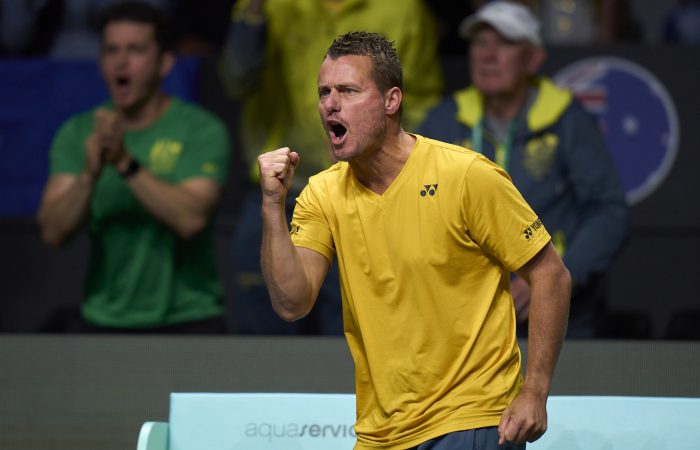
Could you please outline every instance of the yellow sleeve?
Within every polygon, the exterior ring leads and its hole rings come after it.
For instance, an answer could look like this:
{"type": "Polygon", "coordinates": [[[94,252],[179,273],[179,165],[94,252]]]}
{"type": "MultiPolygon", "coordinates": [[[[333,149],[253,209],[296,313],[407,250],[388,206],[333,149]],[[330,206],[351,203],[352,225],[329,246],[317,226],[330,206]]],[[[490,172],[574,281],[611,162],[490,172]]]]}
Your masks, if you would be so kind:
{"type": "Polygon", "coordinates": [[[307,185],[297,199],[290,228],[290,233],[293,244],[298,247],[308,248],[322,254],[331,264],[335,253],[334,242],[328,221],[323,211],[323,206],[320,196],[313,189],[311,185],[307,185]]]}
{"type": "Polygon", "coordinates": [[[539,252],[551,239],[543,224],[512,183],[509,176],[500,167],[480,155],[470,166],[466,175],[463,196],[463,212],[468,234],[488,253],[495,257],[509,270],[513,272],[520,268],[539,252]]]}

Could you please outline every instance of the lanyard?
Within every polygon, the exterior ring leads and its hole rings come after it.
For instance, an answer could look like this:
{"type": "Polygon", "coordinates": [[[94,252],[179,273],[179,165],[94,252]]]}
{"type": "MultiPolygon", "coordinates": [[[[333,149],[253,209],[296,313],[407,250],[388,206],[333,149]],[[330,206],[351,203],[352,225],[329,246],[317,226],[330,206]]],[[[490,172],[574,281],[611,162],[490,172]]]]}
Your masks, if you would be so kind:
{"type": "MultiPolygon", "coordinates": [[[[513,139],[517,129],[518,120],[513,118],[510,122],[504,142],[502,144],[498,144],[495,149],[495,162],[505,170],[508,171],[510,155],[513,144],[513,139]]],[[[472,136],[472,145],[474,150],[483,154],[483,118],[473,127],[472,136]]]]}

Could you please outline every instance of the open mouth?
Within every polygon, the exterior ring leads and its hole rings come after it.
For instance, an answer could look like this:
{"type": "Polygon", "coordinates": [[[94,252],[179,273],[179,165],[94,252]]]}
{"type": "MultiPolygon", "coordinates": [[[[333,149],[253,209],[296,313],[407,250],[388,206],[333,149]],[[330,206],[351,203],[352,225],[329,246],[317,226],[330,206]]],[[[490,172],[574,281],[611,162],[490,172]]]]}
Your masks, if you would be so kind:
{"type": "Polygon", "coordinates": [[[339,123],[333,122],[329,122],[328,126],[330,137],[332,142],[337,144],[342,142],[347,133],[347,130],[345,126],[339,123]]]}
{"type": "Polygon", "coordinates": [[[119,87],[125,87],[129,85],[129,78],[126,76],[117,76],[115,82],[116,80],[116,85],[119,87]]]}
{"type": "Polygon", "coordinates": [[[111,89],[112,99],[117,103],[121,103],[129,100],[132,94],[131,83],[131,78],[125,75],[120,75],[113,78],[113,83],[111,89]]]}

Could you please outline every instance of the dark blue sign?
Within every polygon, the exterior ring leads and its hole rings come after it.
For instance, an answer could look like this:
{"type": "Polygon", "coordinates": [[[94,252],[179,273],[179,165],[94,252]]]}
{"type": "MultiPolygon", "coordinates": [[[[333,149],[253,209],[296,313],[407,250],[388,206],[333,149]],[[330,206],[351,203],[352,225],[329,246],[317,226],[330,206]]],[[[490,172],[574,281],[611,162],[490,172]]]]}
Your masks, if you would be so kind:
{"type": "Polygon", "coordinates": [[[654,191],[664,180],[672,167],[677,153],[680,133],[676,109],[670,96],[662,84],[648,70],[628,60],[614,57],[593,57],[575,62],[558,72],[554,77],[556,83],[572,90],[585,107],[599,118],[606,142],[624,186],[628,203],[637,203],[654,191]]]}

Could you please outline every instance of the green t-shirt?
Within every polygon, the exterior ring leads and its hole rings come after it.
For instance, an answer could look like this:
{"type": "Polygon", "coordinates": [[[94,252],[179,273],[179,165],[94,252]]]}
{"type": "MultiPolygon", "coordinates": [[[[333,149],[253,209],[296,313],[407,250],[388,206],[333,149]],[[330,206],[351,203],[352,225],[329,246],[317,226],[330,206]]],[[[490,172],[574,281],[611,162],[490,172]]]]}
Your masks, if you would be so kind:
{"type": "MultiPolygon", "coordinates": [[[[89,211],[89,231],[91,238],[91,251],[82,312],[87,321],[102,326],[132,328],[146,328],[214,317],[223,314],[222,298],[223,292],[217,272],[212,225],[190,240],[182,240],[167,226],[151,215],[134,196],[129,188],[112,166],[105,166],[94,188],[89,211]]],[[[126,132],[125,145],[132,156],[151,174],[171,183],[178,183],[194,177],[208,177],[223,185],[228,169],[230,144],[226,128],[220,120],[200,107],[172,98],[168,108],[161,118],[145,130],[126,132]]],[[[73,116],[60,129],[52,145],[50,156],[50,171],[52,175],[63,173],[77,174],[83,171],[85,164],[85,141],[93,129],[93,110],[73,116]]]]}

